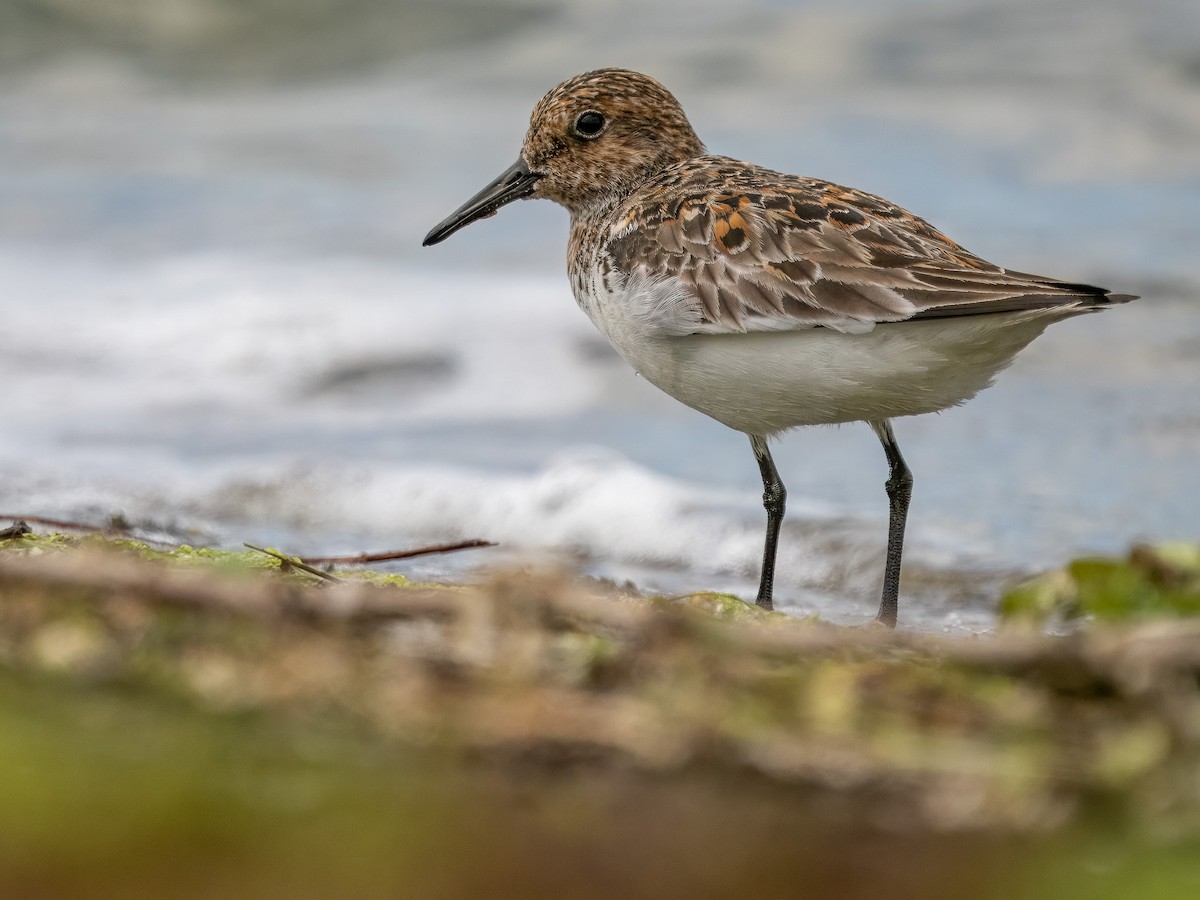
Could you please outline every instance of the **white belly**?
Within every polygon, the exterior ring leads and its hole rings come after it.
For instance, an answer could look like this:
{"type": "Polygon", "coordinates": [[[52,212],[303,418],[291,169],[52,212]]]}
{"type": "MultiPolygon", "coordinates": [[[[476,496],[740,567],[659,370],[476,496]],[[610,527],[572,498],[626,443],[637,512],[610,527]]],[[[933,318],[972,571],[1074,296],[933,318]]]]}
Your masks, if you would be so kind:
{"type": "Polygon", "coordinates": [[[761,437],[799,426],[864,420],[871,421],[938,411],[964,402],[989,385],[1020,351],[1054,321],[1080,312],[1074,309],[1039,310],[879,324],[864,334],[846,334],[826,328],[731,334],[683,334],[657,333],[622,314],[618,305],[604,304],[587,310],[593,321],[637,372],[666,393],[734,429],[761,437]]]}

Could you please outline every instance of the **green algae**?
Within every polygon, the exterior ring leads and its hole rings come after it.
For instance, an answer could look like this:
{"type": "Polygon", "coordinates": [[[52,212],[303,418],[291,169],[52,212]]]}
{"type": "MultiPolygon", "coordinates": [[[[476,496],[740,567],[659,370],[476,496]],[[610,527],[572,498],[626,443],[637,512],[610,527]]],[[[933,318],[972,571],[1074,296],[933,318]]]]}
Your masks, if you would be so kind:
{"type": "MultiPolygon", "coordinates": [[[[89,549],[128,554],[142,560],[187,566],[204,567],[232,573],[247,572],[274,572],[295,577],[301,582],[315,577],[299,567],[304,561],[299,557],[274,548],[233,550],[185,545],[173,546],[158,546],[136,539],[93,534],[73,536],[56,533],[41,534],[30,533],[0,542],[0,552],[22,552],[34,554],[89,549]]],[[[402,574],[375,571],[356,565],[349,565],[338,570],[330,565],[321,570],[332,574],[336,571],[338,578],[363,581],[381,587],[435,586],[415,583],[402,574]]]]}
{"type": "Polygon", "coordinates": [[[249,550],[235,551],[211,548],[198,548],[187,545],[164,547],[129,538],[107,536],[102,534],[67,535],[60,533],[31,533],[0,542],[0,553],[23,552],[29,554],[87,549],[93,549],[130,554],[144,560],[172,562],[183,565],[205,565],[235,569],[278,569],[278,563],[258,552],[249,550]]]}
{"type": "Polygon", "coordinates": [[[694,610],[721,620],[734,621],[760,621],[783,614],[766,611],[731,594],[715,592],[699,592],[692,594],[669,597],[664,596],[651,598],[653,602],[665,607],[685,608],[694,610]]]}
{"type": "Polygon", "coordinates": [[[1152,546],[1139,544],[1124,558],[1096,557],[1077,559],[1061,569],[1042,575],[1012,589],[1000,600],[1000,614],[1004,620],[1040,623],[1055,619],[1069,620],[1088,617],[1113,622],[1200,615],[1200,544],[1176,542],[1152,546]]]}

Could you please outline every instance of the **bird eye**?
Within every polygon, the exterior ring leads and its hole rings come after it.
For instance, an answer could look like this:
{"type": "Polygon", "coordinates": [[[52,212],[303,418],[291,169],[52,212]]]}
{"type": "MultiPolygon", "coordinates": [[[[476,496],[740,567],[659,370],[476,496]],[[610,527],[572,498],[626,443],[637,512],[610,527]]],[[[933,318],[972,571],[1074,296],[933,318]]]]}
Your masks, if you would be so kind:
{"type": "Polygon", "coordinates": [[[592,139],[599,135],[606,122],[605,117],[600,113],[593,110],[589,110],[580,114],[575,121],[574,127],[577,135],[586,139],[592,139]]]}

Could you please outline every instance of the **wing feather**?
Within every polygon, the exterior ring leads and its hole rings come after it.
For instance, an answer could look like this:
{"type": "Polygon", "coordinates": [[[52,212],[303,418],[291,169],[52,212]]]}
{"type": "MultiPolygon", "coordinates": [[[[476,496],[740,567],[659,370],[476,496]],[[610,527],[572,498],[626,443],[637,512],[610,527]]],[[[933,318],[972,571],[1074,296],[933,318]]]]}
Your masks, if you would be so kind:
{"type": "Polygon", "coordinates": [[[775,331],[821,326],[854,332],[869,330],[877,324],[916,318],[984,314],[1062,306],[1084,309],[1130,299],[1096,287],[1006,270],[972,254],[911,213],[874,195],[815,179],[786,175],[721,157],[701,157],[673,167],[629,198],[640,209],[635,227],[614,231],[606,247],[612,265],[627,278],[636,275],[647,283],[669,278],[680,285],[694,307],[697,332],[775,331]]]}

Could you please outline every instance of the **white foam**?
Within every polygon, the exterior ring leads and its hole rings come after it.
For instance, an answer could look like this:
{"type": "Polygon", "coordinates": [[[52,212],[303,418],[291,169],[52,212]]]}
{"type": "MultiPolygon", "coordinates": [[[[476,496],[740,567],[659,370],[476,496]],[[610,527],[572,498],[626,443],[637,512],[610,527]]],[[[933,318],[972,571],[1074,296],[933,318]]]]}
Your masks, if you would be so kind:
{"type": "MultiPolygon", "coordinates": [[[[656,474],[609,450],[581,448],[558,456],[536,472],[502,474],[463,467],[422,465],[402,467],[331,465],[250,479],[236,479],[191,504],[198,512],[228,520],[277,521],[308,531],[358,531],[455,538],[480,537],[499,542],[514,550],[553,550],[584,558],[601,557],[633,564],[688,569],[704,573],[748,571],[757,566],[763,533],[755,496],[708,490],[656,474]]],[[[812,579],[815,569],[810,565],[796,567],[812,579]]]]}
{"type": "MultiPolygon", "coordinates": [[[[327,376],[363,365],[441,358],[453,375],[388,397],[385,412],[410,423],[560,415],[579,410],[592,400],[598,388],[575,349],[590,327],[575,308],[564,283],[423,272],[364,262],[277,263],[227,257],[172,258],[140,267],[60,254],[7,255],[0,255],[5,321],[0,336],[0,379],[14,388],[6,393],[5,416],[11,425],[0,439],[0,455],[26,454],[33,448],[47,451],[71,430],[116,432],[211,409],[223,417],[277,415],[302,422],[344,418],[363,413],[344,397],[303,397],[304,392],[327,376]]],[[[373,401],[371,415],[380,416],[382,404],[373,401]]]]}

